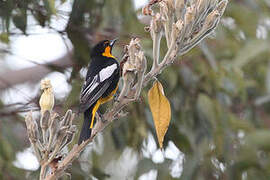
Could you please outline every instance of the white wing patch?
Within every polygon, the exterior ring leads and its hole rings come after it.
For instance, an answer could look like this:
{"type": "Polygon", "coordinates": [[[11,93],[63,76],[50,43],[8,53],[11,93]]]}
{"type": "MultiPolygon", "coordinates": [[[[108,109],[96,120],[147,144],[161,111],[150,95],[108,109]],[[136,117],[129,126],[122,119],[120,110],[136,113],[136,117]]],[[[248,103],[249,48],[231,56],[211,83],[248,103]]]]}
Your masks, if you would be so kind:
{"type": "MultiPolygon", "coordinates": [[[[86,93],[87,94],[90,88],[91,90],[92,88],[94,83],[97,84],[97,82],[98,76],[96,75],[93,79],[91,83],[85,88],[81,94],[84,95],[86,93]]],[[[86,84],[86,80],[84,85],[85,87],[86,84]]]]}
{"type": "MultiPolygon", "coordinates": [[[[111,76],[117,68],[117,64],[113,64],[103,69],[95,76],[94,77],[90,84],[88,84],[86,88],[82,91],[81,95],[81,99],[87,98],[88,95],[102,82],[110,77],[111,77],[111,76]]],[[[84,87],[86,85],[85,83],[84,87]]]]}
{"type": "Polygon", "coordinates": [[[102,82],[110,77],[117,68],[117,64],[112,64],[114,65],[111,65],[103,69],[99,72],[100,82],[102,82]]]}

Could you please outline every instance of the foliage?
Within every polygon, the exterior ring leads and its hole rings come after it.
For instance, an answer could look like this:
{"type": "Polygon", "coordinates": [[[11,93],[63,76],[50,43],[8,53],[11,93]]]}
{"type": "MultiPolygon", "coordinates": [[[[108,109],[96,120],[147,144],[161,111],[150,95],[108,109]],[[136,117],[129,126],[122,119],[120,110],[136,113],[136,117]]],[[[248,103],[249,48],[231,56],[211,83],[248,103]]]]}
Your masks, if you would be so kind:
{"type": "MultiPolygon", "coordinates": [[[[175,158],[166,155],[164,161],[158,162],[155,158],[155,154],[159,153],[155,145],[151,146],[151,134],[156,133],[147,101],[147,91],[142,92],[141,102],[130,105],[126,110],[131,113],[125,118],[118,121],[104,131],[103,135],[98,137],[96,141],[89,151],[85,151],[80,160],[76,162],[71,171],[74,179],[87,178],[94,176],[99,179],[116,179],[124,176],[137,178],[151,170],[157,170],[159,179],[171,179],[175,178],[188,179],[269,179],[270,175],[269,142],[269,83],[269,38],[263,35],[269,31],[269,5],[266,0],[247,1],[240,0],[229,2],[221,23],[212,38],[206,40],[190,52],[176,61],[172,66],[167,68],[158,78],[163,85],[165,93],[171,103],[172,117],[168,131],[164,139],[164,150],[168,152],[167,147],[173,148],[172,141],[181,152],[175,151],[175,158]],[[184,169],[178,174],[173,173],[173,167],[180,165],[184,169]],[[129,174],[124,170],[130,169],[129,174]],[[145,149],[150,146],[151,151],[145,149]]],[[[73,45],[75,52],[75,65],[69,82],[74,86],[65,103],[75,107],[78,102],[80,78],[77,71],[89,62],[88,34],[98,39],[104,34],[109,37],[118,33],[122,43],[126,45],[127,39],[135,34],[141,37],[147,59],[151,58],[151,45],[150,36],[142,31],[143,26],[139,21],[131,1],[125,0],[105,1],[95,0],[74,0],[67,28],[63,32],[67,34],[73,45]]],[[[0,2],[1,29],[0,36],[0,41],[8,45],[14,36],[29,34],[28,29],[30,25],[28,16],[33,16],[37,25],[49,28],[52,19],[59,15],[57,4],[61,2],[56,0],[54,5],[49,1],[44,2],[32,0],[22,1],[9,0],[0,2]]],[[[17,152],[27,146],[25,126],[20,115],[12,116],[0,116],[0,179],[34,179],[36,172],[30,172],[14,167],[13,163],[17,152]]],[[[165,53],[166,42],[162,41],[161,48],[165,53]]],[[[121,53],[119,48],[114,52],[119,58],[121,53]]],[[[0,108],[4,108],[5,104],[0,103],[0,108]]]]}
{"type": "Polygon", "coordinates": [[[152,114],[155,126],[157,136],[160,148],[164,147],[163,146],[163,143],[164,137],[167,131],[171,118],[171,111],[170,104],[164,93],[164,91],[161,83],[157,81],[157,82],[154,83],[152,88],[149,90],[148,95],[148,100],[149,104],[152,114]]]}

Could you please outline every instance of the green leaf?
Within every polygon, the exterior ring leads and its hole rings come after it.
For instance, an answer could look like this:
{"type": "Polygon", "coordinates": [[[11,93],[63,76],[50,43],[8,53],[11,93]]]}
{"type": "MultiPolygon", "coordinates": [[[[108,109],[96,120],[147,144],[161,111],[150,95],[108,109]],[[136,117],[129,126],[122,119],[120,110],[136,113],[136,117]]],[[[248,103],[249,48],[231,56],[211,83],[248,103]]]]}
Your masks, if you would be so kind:
{"type": "Polygon", "coordinates": [[[185,156],[185,164],[183,168],[183,173],[181,177],[181,179],[186,180],[196,179],[196,175],[199,170],[200,160],[200,158],[197,153],[196,155],[190,156],[185,156]]]}
{"type": "Polygon", "coordinates": [[[254,128],[251,123],[246,120],[247,119],[240,119],[235,116],[236,115],[230,114],[228,120],[228,122],[231,128],[236,131],[241,130],[243,130],[247,132],[251,132],[254,131],[254,128]]]}
{"type": "Polygon", "coordinates": [[[49,14],[50,15],[54,14],[55,15],[56,14],[55,1],[56,0],[46,0],[44,1],[45,7],[46,9],[49,14]]]}
{"type": "Polygon", "coordinates": [[[40,11],[35,11],[37,12],[33,12],[33,15],[35,18],[39,23],[42,27],[44,27],[47,19],[46,15],[45,15],[40,11]]]}
{"type": "Polygon", "coordinates": [[[211,125],[215,125],[216,114],[215,113],[214,106],[211,99],[207,96],[203,94],[200,94],[198,99],[197,106],[198,109],[200,113],[203,113],[201,114],[207,118],[207,120],[208,120],[213,124],[211,125]]]}
{"type": "Polygon", "coordinates": [[[240,68],[247,64],[251,61],[253,60],[259,55],[264,52],[269,51],[270,44],[268,41],[260,40],[249,40],[246,45],[239,51],[237,55],[233,61],[233,65],[231,66],[240,68]]]}
{"type": "Polygon", "coordinates": [[[9,43],[9,34],[4,32],[0,34],[0,41],[7,44],[9,43]]]}
{"type": "Polygon", "coordinates": [[[270,133],[269,129],[265,130],[258,130],[246,136],[245,140],[246,140],[247,145],[251,146],[252,147],[268,151],[270,151],[270,140],[269,142],[270,137],[270,133]]]}
{"type": "Polygon", "coordinates": [[[12,152],[13,152],[11,147],[9,143],[6,141],[4,140],[6,139],[1,138],[0,141],[1,139],[0,146],[0,155],[3,160],[7,161],[11,159],[12,157],[12,152]]]}
{"type": "Polygon", "coordinates": [[[28,15],[24,14],[20,13],[22,14],[18,14],[14,16],[13,17],[13,21],[14,25],[24,33],[26,32],[27,20],[27,16],[28,15]]]}

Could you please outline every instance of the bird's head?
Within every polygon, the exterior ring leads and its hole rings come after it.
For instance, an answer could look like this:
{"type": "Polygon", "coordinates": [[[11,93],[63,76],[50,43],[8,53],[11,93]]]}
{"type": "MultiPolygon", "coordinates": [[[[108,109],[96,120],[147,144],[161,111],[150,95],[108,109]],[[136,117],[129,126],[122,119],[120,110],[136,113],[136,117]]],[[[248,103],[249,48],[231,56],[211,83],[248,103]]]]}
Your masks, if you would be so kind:
{"type": "Polygon", "coordinates": [[[91,57],[100,56],[113,57],[111,53],[112,51],[112,49],[117,39],[113,39],[115,40],[104,40],[100,42],[96,45],[94,47],[91,52],[91,57]]]}

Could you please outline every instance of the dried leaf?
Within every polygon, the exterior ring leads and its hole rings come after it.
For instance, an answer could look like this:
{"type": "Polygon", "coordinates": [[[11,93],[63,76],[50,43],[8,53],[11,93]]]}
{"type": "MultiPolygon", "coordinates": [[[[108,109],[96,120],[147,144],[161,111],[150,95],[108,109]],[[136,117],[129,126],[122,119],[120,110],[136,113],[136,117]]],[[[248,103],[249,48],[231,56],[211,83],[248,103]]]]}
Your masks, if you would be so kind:
{"type": "Polygon", "coordinates": [[[158,139],[160,148],[164,147],[163,146],[163,140],[169,125],[171,118],[171,109],[170,104],[168,100],[164,94],[163,88],[161,83],[157,81],[153,84],[153,87],[149,90],[148,95],[148,99],[150,107],[154,121],[155,126],[158,139]]]}

